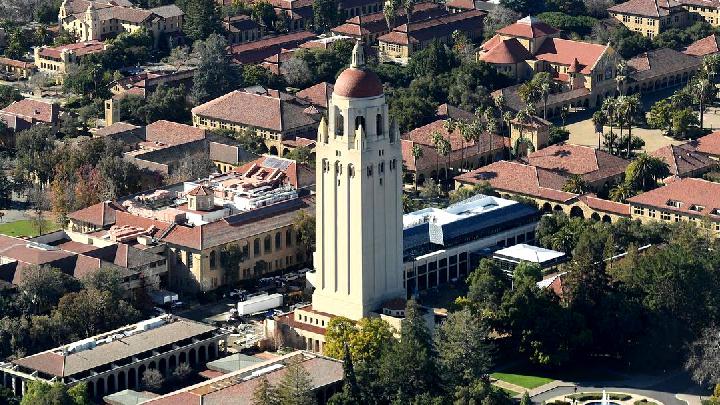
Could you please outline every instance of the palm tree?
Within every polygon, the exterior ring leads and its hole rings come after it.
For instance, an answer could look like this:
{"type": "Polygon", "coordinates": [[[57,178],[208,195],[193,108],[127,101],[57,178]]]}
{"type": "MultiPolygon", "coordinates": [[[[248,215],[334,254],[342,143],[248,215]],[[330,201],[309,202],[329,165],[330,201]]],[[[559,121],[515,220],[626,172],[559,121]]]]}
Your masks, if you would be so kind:
{"type": "Polygon", "coordinates": [[[551,92],[553,83],[552,78],[549,73],[545,72],[541,72],[536,74],[531,81],[535,81],[536,82],[535,86],[539,96],[543,99],[543,118],[547,120],[547,103],[549,95],[551,92]]]}
{"type": "MultiPolygon", "coordinates": [[[[494,105],[498,113],[498,116],[502,118],[504,114],[504,110],[505,106],[504,107],[505,100],[504,96],[500,93],[498,96],[493,99],[494,103],[494,105]]],[[[503,125],[502,125],[501,125],[500,129],[501,133],[504,129],[503,125]]],[[[502,120],[501,119],[501,124],[502,124],[502,120]]]]}
{"type": "MultiPolygon", "coordinates": [[[[612,98],[608,98],[603,101],[601,108],[606,118],[606,122],[609,123],[611,138],[615,135],[613,133],[614,127],[616,104],[616,100],[612,98]]],[[[612,153],[612,141],[608,145],[609,152],[612,153]]]]}
{"type": "Polygon", "coordinates": [[[669,175],[669,169],[667,163],[659,157],[651,156],[645,153],[641,153],[634,161],[629,164],[626,170],[626,181],[635,188],[639,187],[641,191],[646,191],[656,186],[658,181],[669,175]]]}
{"type": "Polygon", "coordinates": [[[568,178],[563,186],[562,191],[577,194],[583,194],[587,191],[588,187],[587,183],[581,175],[575,174],[571,174],[568,178]]]}
{"type": "MultiPolygon", "coordinates": [[[[447,158],[446,162],[446,166],[445,179],[446,180],[448,176],[449,166],[449,158],[451,151],[451,143],[444,137],[440,136],[435,146],[438,156],[442,156],[447,158]]],[[[438,172],[438,178],[439,176],[439,170],[438,172]]]]}
{"type": "MultiPolygon", "coordinates": [[[[431,140],[437,152],[439,143],[444,139],[439,131],[433,131],[431,134],[431,140]]],[[[439,153],[436,153],[436,179],[434,180],[438,181],[439,179],[439,153]]]]}
{"type": "Polygon", "coordinates": [[[524,103],[529,114],[533,115],[536,109],[536,103],[542,98],[541,91],[538,86],[538,82],[531,80],[526,82],[519,86],[518,91],[518,95],[523,103],[524,103]]]}
{"type": "Polygon", "coordinates": [[[514,146],[513,152],[516,158],[519,158],[522,146],[525,146],[528,153],[534,151],[534,146],[531,141],[524,137],[524,133],[525,127],[529,121],[531,116],[527,110],[519,110],[515,118],[518,122],[519,132],[519,137],[514,146]]]}
{"type": "Polygon", "coordinates": [[[639,111],[642,107],[639,95],[636,94],[632,96],[625,96],[624,105],[624,110],[627,115],[626,120],[625,120],[628,126],[628,132],[627,151],[626,158],[629,159],[630,157],[632,146],[632,129],[633,119],[637,111],[639,111]]]}
{"type": "Polygon", "coordinates": [[[492,113],[487,120],[486,127],[489,137],[489,152],[490,156],[489,159],[489,163],[494,162],[493,149],[493,137],[498,128],[497,120],[492,113]]]}
{"type": "Polygon", "coordinates": [[[414,161],[415,170],[414,181],[414,186],[415,192],[417,192],[418,184],[418,174],[419,172],[417,164],[418,159],[422,158],[424,153],[423,150],[422,146],[418,144],[413,144],[411,151],[414,161]]]}
{"type": "Polygon", "coordinates": [[[615,187],[610,190],[609,195],[610,199],[617,202],[622,202],[623,204],[626,200],[634,195],[634,190],[631,184],[627,181],[619,184],[615,187]]]}
{"type": "Polygon", "coordinates": [[[464,167],[465,161],[464,153],[465,147],[464,149],[465,142],[467,139],[465,135],[467,124],[460,121],[456,121],[452,118],[448,118],[443,122],[443,126],[449,136],[452,136],[452,133],[457,129],[459,129],[461,136],[461,171],[464,167]]]}
{"type": "Polygon", "coordinates": [[[627,62],[621,59],[616,68],[616,75],[615,79],[617,84],[617,90],[619,95],[623,95],[623,85],[626,79],[627,69],[627,62]]]}
{"type": "Polygon", "coordinates": [[[708,79],[704,78],[699,78],[695,83],[694,87],[695,93],[695,97],[698,102],[699,106],[699,118],[700,128],[702,131],[703,127],[704,103],[710,97],[711,85],[708,79]]]}
{"type": "Polygon", "coordinates": [[[605,114],[600,110],[593,112],[592,121],[595,127],[595,130],[598,135],[598,150],[601,149],[601,135],[603,132],[604,126],[607,122],[607,118],[605,114]]]}

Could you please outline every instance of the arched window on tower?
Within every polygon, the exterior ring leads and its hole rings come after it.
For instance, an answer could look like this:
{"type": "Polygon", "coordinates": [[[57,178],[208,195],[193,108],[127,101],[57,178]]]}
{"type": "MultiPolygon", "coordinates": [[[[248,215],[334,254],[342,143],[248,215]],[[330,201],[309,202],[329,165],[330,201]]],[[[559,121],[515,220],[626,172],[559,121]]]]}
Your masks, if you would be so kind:
{"type": "Polygon", "coordinates": [[[363,116],[357,116],[355,120],[355,129],[358,130],[361,126],[365,129],[366,129],[365,122],[365,120],[363,116]]]}
{"type": "Polygon", "coordinates": [[[378,137],[382,136],[384,132],[383,123],[383,118],[382,114],[377,114],[376,117],[376,133],[378,137]]]}
{"type": "Polygon", "coordinates": [[[336,108],[335,121],[335,134],[338,135],[343,135],[344,127],[344,118],[342,114],[338,108],[336,108]]]}

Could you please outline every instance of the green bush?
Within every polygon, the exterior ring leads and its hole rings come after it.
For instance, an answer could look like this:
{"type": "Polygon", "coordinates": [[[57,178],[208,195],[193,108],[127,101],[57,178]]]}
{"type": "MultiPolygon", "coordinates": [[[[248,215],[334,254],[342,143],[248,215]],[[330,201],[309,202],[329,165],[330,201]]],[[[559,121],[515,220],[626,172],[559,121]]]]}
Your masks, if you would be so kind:
{"type": "MultiPolygon", "coordinates": [[[[598,401],[602,399],[602,393],[581,393],[577,394],[573,394],[568,397],[579,401],[598,401]]],[[[609,400],[620,401],[625,401],[631,399],[631,395],[625,394],[612,393],[608,393],[609,400]]]]}
{"type": "Polygon", "coordinates": [[[558,400],[551,402],[546,402],[545,405],[571,405],[571,403],[569,402],[558,400]]]}
{"type": "Polygon", "coordinates": [[[650,401],[649,401],[646,399],[641,399],[643,400],[638,400],[634,402],[634,405],[657,405],[657,403],[650,401]]]}

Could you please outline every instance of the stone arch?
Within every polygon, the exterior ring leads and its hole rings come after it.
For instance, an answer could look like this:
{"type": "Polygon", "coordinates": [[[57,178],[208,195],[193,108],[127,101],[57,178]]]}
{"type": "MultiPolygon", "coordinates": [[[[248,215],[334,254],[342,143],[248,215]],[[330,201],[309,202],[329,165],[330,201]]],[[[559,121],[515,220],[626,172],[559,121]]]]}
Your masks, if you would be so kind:
{"type": "Polygon", "coordinates": [[[196,355],[196,350],[195,348],[191,348],[188,352],[189,363],[191,366],[195,365],[197,360],[196,355]]]}
{"type": "Polygon", "coordinates": [[[601,220],[600,216],[597,212],[593,212],[590,218],[595,221],[599,221],[601,220]]]}
{"type": "Polygon", "coordinates": [[[178,363],[178,364],[187,362],[187,356],[186,352],[182,352],[179,354],[178,363]]]}
{"type": "Polygon", "coordinates": [[[570,217],[573,217],[584,218],[584,214],[581,208],[577,206],[573,206],[570,210],[570,217]]]}
{"type": "Polygon", "coordinates": [[[95,385],[94,381],[87,381],[87,393],[90,398],[91,396],[91,398],[95,396],[95,385]]]}
{"type": "Polygon", "coordinates": [[[107,392],[108,394],[113,393],[117,391],[116,386],[116,384],[115,375],[111,374],[109,375],[108,375],[106,384],[107,386],[107,392]]]}
{"type": "Polygon", "coordinates": [[[95,396],[100,398],[104,396],[106,391],[105,390],[105,382],[104,378],[101,377],[96,380],[96,389],[95,396]]]}
{"type": "Polygon", "coordinates": [[[210,268],[215,268],[217,265],[217,255],[215,251],[213,250],[212,250],[209,255],[209,262],[210,268]]]}
{"type": "Polygon", "coordinates": [[[558,212],[562,212],[563,210],[563,208],[558,204],[556,204],[553,209],[553,211],[558,212]]]}
{"type": "Polygon", "coordinates": [[[148,364],[148,369],[155,369],[157,368],[156,363],[154,360],[152,361],[148,364]]]}
{"type": "Polygon", "coordinates": [[[176,368],[177,364],[177,360],[175,354],[173,354],[169,356],[168,362],[168,366],[169,370],[173,370],[176,368]]]}
{"type": "Polygon", "coordinates": [[[272,155],[278,155],[278,151],[277,147],[273,145],[269,149],[269,153],[272,155]]]}
{"type": "Polygon", "coordinates": [[[158,362],[158,370],[164,377],[167,373],[167,361],[165,358],[161,358],[158,362]]]}
{"type": "Polygon", "coordinates": [[[602,222],[609,223],[613,222],[612,221],[611,217],[609,215],[605,214],[602,218],[602,222]]]}
{"type": "Polygon", "coordinates": [[[288,155],[290,151],[290,149],[288,148],[283,148],[282,152],[282,156],[284,157],[288,155]]]}
{"type": "Polygon", "coordinates": [[[376,117],[376,133],[378,137],[382,135],[384,132],[383,124],[384,122],[382,114],[377,114],[376,117]]]}
{"type": "Polygon", "coordinates": [[[137,387],[137,372],[135,368],[130,368],[127,373],[127,387],[128,389],[132,389],[137,387]]]}
{"type": "Polygon", "coordinates": [[[430,174],[430,177],[436,179],[437,179],[437,172],[436,170],[432,170],[430,174]]]}
{"type": "Polygon", "coordinates": [[[553,212],[552,211],[552,207],[550,203],[549,202],[545,202],[542,207],[542,212],[547,213],[553,212]]]}
{"type": "Polygon", "coordinates": [[[119,371],[117,375],[117,387],[118,391],[121,391],[127,389],[127,384],[125,371],[119,371]]]}
{"type": "Polygon", "coordinates": [[[358,130],[361,126],[364,130],[368,130],[367,129],[364,116],[363,116],[360,115],[355,118],[355,130],[358,130]]]}
{"type": "Polygon", "coordinates": [[[146,370],[147,369],[145,365],[140,365],[138,368],[138,386],[141,386],[143,377],[146,370]]]}
{"type": "Polygon", "coordinates": [[[425,175],[421,173],[418,177],[418,184],[421,185],[425,182],[425,175]]]}
{"type": "Polygon", "coordinates": [[[206,347],[204,346],[200,346],[198,349],[198,362],[200,363],[204,363],[207,361],[206,352],[206,347]]]}
{"type": "Polygon", "coordinates": [[[211,360],[215,359],[217,356],[217,348],[216,343],[210,343],[208,346],[208,359],[211,360]]]}

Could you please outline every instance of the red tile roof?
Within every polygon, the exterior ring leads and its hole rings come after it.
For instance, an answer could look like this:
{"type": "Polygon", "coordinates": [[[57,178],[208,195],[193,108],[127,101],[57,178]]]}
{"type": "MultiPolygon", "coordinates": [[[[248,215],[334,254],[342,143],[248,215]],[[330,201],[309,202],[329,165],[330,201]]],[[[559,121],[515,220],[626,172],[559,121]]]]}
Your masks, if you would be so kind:
{"type": "Polygon", "coordinates": [[[625,14],[649,17],[661,17],[668,16],[670,8],[681,7],[680,3],[674,0],[631,0],[608,8],[608,12],[613,13],[625,14]]]}
{"type": "Polygon", "coordinates": [[[192,113],[200,116],[253,127],[275,131],[283,132],[310,126],[316,124],[316,120],[303,111],[307,106],[306,102],[299,102],[295,97],[272,90],[265,94],[237,90],[193,108],[192,113]],[[257,113],[262,110],[262,114],[257,113]]]}
{"type": "Polygon", "coordinates": [[[680,178],[661,187],[630,198],[628,201],[631,205],[642,205],[680,213],[698,216],[703,216],[708,215],[715,220],[720,220],[720,184],[705,180],[694,178],[680,178]],[[690,209],[698,206],[703,207],[702,210],[690,209]]]}
{"type": "Polygon", "coordinates": [[[458,9],[471,10],[475,9],[474,1],[472,0],[451,0],[445,4],[449,8],[458,9]]]}
{"type": "Polygon", "coordinates": [[[159,120],[147,125],[145,129],[147,142],[158,142],[170,146],[182,144],[203,139],[206,137],[206,131],[203,129],[184,124],[163,120],[159,120]]]}
{"type": "Polygon", "coordinates": [[[292,49],[309,40],[316,38],[315,34],[305,31],[304,31],[263,39],[256,41],[234,45],[230,47],[230,52],[234,60],[239,63],[257,63],[272,55],[277,53],[282,49],[292,49]]]}
{"type": "Polygon", "coordinates": [[[539,20],[534,17],[528,16],[514,23],[496,31],[499,34],[517,37],[528,38],[536,38],[555,34],[559,32],[557,29],[539,20]]]}
{"type": "Polygon", "coordinates": [[[378,38],[378,40],[382,42],[406,45],[410,43],[421,43],[430,41],[433,39],[447,36],[451,36],[454,31],[469,32],[481,29],[483,20],[487,12],[479,10],[471,10],[447,15],[417,22],[411,22],[409,26],[405,24],[395,27],[393,31],[378,38]]]}
{"type": "Polygon", "coordinates": [[[30,62],[28,62],[1,57],[0,58],[0,65],[4,65],[25,69],[30,69],[34,68],[34,64],[30,62]]]}
{"type": "Polygon", "coordinates": [[[104,49],[104,43],[96,40],[76,43],[54,47],[48,47],[40,49],[40,56],[45,57],[50,57],[58,59],[60,58],[63,51],[69,51],[78,56],[82,56],[103,51],[104,49]]]}
{"type": "Polygon", "coordinates": [[[77,211],[70,213],[68,217],[72,220],[79,221],[100,227],[105,227],[114,224],[116,220],[116,213],[119,211],[126,211],[121,205],[111,201],[106,201],[104,202],[98,203],[77,211]]]}
{"type": "Polygon", "coordinates": [[[328,105],[328,101],[331,97],[333,90],[333,85],[326,82],[322,82],[302,90],[296,93],[296,97],[304,99],[313,104],[320,107],[327,108],[328,105]]]}
{"type": "Polygon", "coordinates": [[[577,194],[561,191],[566,179],[562,176],[553,172],[518,162],[504,161],[498,161],[484,167],[460,175],[454,178],[458,182],[468,184],[480,184],[486,181],[495,189],[501,191],[560,202],[567,202],[579,196],[577,194]]]}
{"type": "Polygon", "coordinates": [[[717,34],[712,34],[709,36],[701,39],[694,42],[687,47],[683,52],[688,55],[697,56],[704,56],[720,52],[720,46],[719,42],[720,38],[717,34]]]}
{"type": "Polygon", "coordinates": [[[630,205],[599,198],[593,194],[587,194],[579,197],[579,200],[584,202],[588,207],[594,210],[629,217],[630,215],[630,205]]]}
{"type": "Polygon", "coordinates": [[[490,63],[501,64],[514,64],[534,59],[532,55],[517,39],[513,38],[505,40],[496,40],[501,37],[496,35],[482,47],[487,50],[479,56],[480,60],[490,63]]]}
{"type": "Polygon", "coordinates": [[[623,159],[592,147],[567,144],[553,145],[532,153],[526,157],[526,161],[531,165],[563,175],[572,174],[582,175],[585,180],[590,182],[616,176],[624,172],[629,162],[623,159]]]}
{"type": "Polygon", "coordinates": [[[42,101],[27,99],[14,102],[0,111],[10,114],[19,116],[31,122],[37,121],[53,125],[58,122],[59,108],[57,104],[42,101]]]}
{"type": "Polygon", "coordinates": [[[720,131],[716,131],[709,134],[690,142],[690,143],[697,151],[708,155],[715,156],[720,156],[720,131]]]}
{"type": "Polygon", "coordinates": [[[691,176],[700,171],[706,171],[715,166],[717,162],[703,154],[699,153],[690,143],[679,145],[669,145],[652,152],[651,155],[661,158],[668,164],[671,176],[677,176],[682,177],[691,176]]]}
{"type": "Polygon", "coordinates": [[[551,63],[569,66],[573,65],[576,59],[581,68],[580,72],[584,74],[589,74],[594,66],[609,46],[556,38],[551,39],[546,39],[536,53],[535,58],[539,60],[543,60],[551,63]]]}

